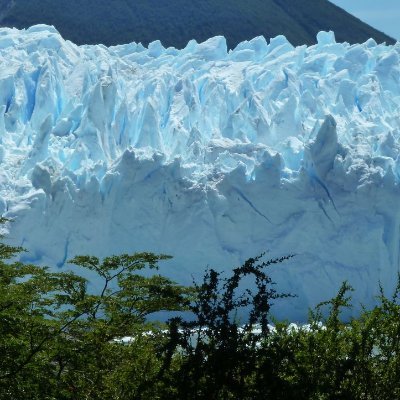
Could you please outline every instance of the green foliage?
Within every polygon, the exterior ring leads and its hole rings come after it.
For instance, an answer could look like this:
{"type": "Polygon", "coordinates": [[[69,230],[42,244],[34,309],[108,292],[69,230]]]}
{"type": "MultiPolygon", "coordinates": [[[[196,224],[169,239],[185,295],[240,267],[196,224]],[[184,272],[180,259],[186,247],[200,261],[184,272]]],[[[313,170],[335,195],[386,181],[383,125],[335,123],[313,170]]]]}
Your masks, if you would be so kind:
{"type": "Polygon", "coordinates": [[[364,310],[360,317],[345,324],[339,317],[342,309],[350,306],[350,299],[347,295],[353,289],[345,282],[341,287],[336,297],[319,305],[315,311],[310,313],[309,325],[301,328],[294,328],[284,324],[278,324],[276,333],[263,340],[260,352],[261,370],[268,371],[256,385],[259,390],[274,398],[285,399],[388,399],[399,398],[400,389],[399,370],[400,350],[399,346],[400,334],[399,326],[400,306],[400,278],[395,293],[390,300],[381,293],[380,304],[371,311],[364,310]],[[321,310],[326,305],[330,310],[325,318],[321,310]]]}
{"type": "Polygon", "coordinates": [[[115,382],[120,380],[129,386],[129,393],[133,393],[159,372],[161,366],[156,350],[162,341],[159,335],[150,332],[160,332],[160,327],[145,320],[148,315],[161,310],[185,310],[190,299],[191,289],[182,287],[159,275],[145,276],[140,273],[146,269],[155,270],[158,262],[170,257],[148,253],[140,253],[107,258],[102,261],[94,257],[78,257],[71,261],[78,266],[94,271],[104,282],[99,294],[89,293],[85,279],[72,273],[51,273],[45,268],[13,262],[5,263],[10,256],[14,256],[20,249],[2,245],[0,254],[0,399],[81,399],[130,398],[118,393],[123,386],[115,388],[115,382]],[[132,336],[132,345],[124,346],[114,340],[123,336],[132,336]]]}
{"type": "Polygon", "coordinates": [[[400,398],[400,275],[395,293],[388,298],[381,288],[378,305],[371,310],[363,310],[360,316],[345,323],[342,318],[342,310],[351,306],[351,286],[345,281],[334,298],[321,304],[310,313],[309,324],[300,328],[280,321],[271,330],[271,307],[274,301],[282,301],[290,295],[279,293],[265,270],[272,265],[281,263],[292,256],[263,262],[261,257],[252,258],[226,276],[211,269],[206,271],[202,284],[195,284],[193,288],[182,287],[157,273],[159,261],[169,259],[164,255],[145,253],[108,257],[101,261],[95,257],[77,257],[72,261],[78,268],[91,270],[104,284],[94,293],[89,291],[86,279],[72,273],[54,273],[45,268],[12,261],[21,249],[2,244],[0,248],[0,399],[78,400],[172,399],[316,399],[339,399],[386,400],[400,398]],[[173,318],[166,324],[148,321],[148,316],[160,310],[185,312],[186,317],[173,318]],[[244,281],[248,289],[249,279],[253,280],[252,290],[241,288],[244,281]],[[129,336],[130,340],[122,341],[123,336],[129,336]]]}
{"type": "Polygon", "coordinates": [[[269,322],[271,302],[276,299],[289,297],[285,294],[277,294],[270,277],[265,273],[264,269],[274,264],[280,263],[292,256],[260,262],[262,256],[248,259],[241,267],[233,269],[231,277],[223,278],[220,273],[212,269],[206,272],[202,285],[195,285],[197,296],[190,308],[194,315],[194,319],[190,321],[175,319],[170,322],[172,345],[179,346],[184,355],[180,368],[174,374],[171,384],[176,387],[179,398],[198,399],[246,398],[254,389],[245,383],[252,379],[257,368],[257,348],[261,338],[269,334],[269,322]],[[253,277],[255,290],[241,289],[240,284],[244,278],[253,277]],[[237,319],[241,309],[245,309],[248,316],[247,321],[239,327],[237,319]]]}

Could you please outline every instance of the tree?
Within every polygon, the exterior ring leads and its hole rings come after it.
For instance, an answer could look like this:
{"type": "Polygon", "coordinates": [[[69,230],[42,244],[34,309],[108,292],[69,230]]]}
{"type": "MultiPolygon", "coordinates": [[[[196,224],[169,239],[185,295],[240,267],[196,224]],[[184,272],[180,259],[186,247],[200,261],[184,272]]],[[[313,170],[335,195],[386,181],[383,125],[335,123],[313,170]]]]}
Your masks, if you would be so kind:
{"type": "Polygon", "coordinates": [[[213,269],[206,271],[202,285],[195,285],[196,297],[190,308],[195,317],[190,322],[177,318],[170,321],[170,344],[172,348],[179,347],[182,358],[180,367],[172,377],[176,387],[179,399],[238,399],[255,398],[255,387],[251,383],[257,374],[258,348],[261,340],[270,334],[269,318],[271,305],[274,300],[287,297],[292,295],[278,293],[274,288],[272,280],[264,271],[269,266],[280,263],[294,256],[291,255],[262,262],[263,254],[257,257],[248,259],[242,266],[233,269],[231,277],[225,278],[213,269]],[[246,277],[253,277],[255,289],[244,289],[239,286],[246,277]],[[246,310],[244,315],[248,315],[246,322],[240,322],[237,318],[242,310],[246,310]]]}
{"type": "Polygon", "coordinates": [[[109,392],[113,397],[115,374],[121,373],[120,365],[127,366],[130,361],[148,356],[147,366],[130,381],[130,393],[137,388],[144,387],[143,383],[157,373],[161,364],[154,351],[155,343],[160,326],[146,321],[146,316],[162,310],[184,310],[187,306],[191,290],[181,286],[158,274],[147,277],[142,274],[144,270],[157,270],[159,261],[168,259],[168,256],[149,253],[140,253],[105,258],[102,262],[95,257],[77,257],[71,261],[79,267],[93,270],[104,283],[100,293],[89,293],[86,279],[72,273],[52,273],[46,268],[11,261],[22,249],[0,243],[0,399],[104,399],[109,392]],[[132,336],[132,343],[143,343],[147,334],[146,345],[139,349],[136,344],[125,346],[119,345],[114,339],[124,336],[132,336]],[[149,334],[154,331],[154,338],[149,334]]]}

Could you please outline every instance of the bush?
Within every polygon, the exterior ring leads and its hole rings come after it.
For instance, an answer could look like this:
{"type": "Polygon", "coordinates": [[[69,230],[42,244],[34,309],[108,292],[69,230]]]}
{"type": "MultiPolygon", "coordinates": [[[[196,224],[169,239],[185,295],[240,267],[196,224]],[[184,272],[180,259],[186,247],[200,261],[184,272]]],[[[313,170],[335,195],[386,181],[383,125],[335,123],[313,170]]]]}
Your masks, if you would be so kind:
{"type": "Polygon", "coordinates": [[[46,268],[10,261],[20,252],[20,248],[0,244],[0,399],[45,399],[49,400],[96,399],[349,399],[381,400],[400,398],[400,279],[392,297],[386,297],[382,288],[378,305],[371,310],[364,310],[359,317],[345,323],[341,320],[341,309],[351,307],[350,286],[344,282],[336,297],[319,305],[311,314],[308,325],[298,327],[279,321],[273,328],[270,324],[272,302],[291,295],[278,293],[265,269],[293,256],[289,256],[263,262],[261,257],[251,258],[226,277],[212,269],[206,271],[202,284],[195,284],[193,288],[180,286],[160,275],[144,276],[143,270],[157,270],[158,262],[170,257],[146,253],[108,257],[101,261],[95,257],[77,257],[71,261],[80,267],[93,270],[104,283],[98,294],[89,293],[86,279],[71,273],[52,273],[46,268]],[[192,318],[173,318],[166,324],[148,321],[147,316],[162,310],[191,311],[192,318]],[[254,278],[253,290],[240,288],[244,278],[254,278]],[[131,339],[123,343],[118,338],[129,335],[131,339]],[[247,319],[240,321],[238,317],[246,315],[247,319]]]}

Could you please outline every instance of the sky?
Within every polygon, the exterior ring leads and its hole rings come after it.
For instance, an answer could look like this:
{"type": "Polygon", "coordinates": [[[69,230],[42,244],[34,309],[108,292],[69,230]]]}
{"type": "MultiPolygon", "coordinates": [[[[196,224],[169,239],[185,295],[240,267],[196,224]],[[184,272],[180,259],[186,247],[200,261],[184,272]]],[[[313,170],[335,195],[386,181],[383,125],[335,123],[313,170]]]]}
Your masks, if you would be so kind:
{"type": "Polygon", "coordinates": [[[400,0],[329,0],[333,3],[344,9],[358,18],[379,30],[400,41],[400,0]]]}

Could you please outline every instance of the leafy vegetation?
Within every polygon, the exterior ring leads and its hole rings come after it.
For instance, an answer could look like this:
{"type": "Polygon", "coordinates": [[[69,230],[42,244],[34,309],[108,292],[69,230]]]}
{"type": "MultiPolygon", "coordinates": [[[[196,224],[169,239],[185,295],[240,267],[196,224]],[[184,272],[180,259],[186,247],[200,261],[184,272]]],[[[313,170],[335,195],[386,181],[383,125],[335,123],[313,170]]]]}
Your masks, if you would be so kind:
{"type": "Polygon", "coordinates": [[[341,318],[342,309],[351,306],[351,287],[344,282],[335,298],[321,304],[311,312],[309,324],[299,328],[282,321],[270,326],[270,310],[274,301],[283,301],[291,294],[279,294],[266,271],[269,267],[283,262],[292,256],[264,261],[261,256],[247,260],[227,277],[211,269],[206,271],[203,282],[190,288],[178,285],[157,273],[158,262],[169,257],[147,253],[109,257],[101,261],[95,257],[76,257],[72,262],[81,268],[92,270],[104,282],[100,291],[91,294],[85,279],[70,272],[54,273],[45,268],[11,261],[22,249],[0,244],[0,399],[66,399],[370,399],[400,399],[400,278],[394,295],[388,299],[381,289],[378,306],[371,310],[364,310],[358,318],[344,324],[341,318]],[[184,312],[186,317],[173,317],[167,323],[149,322],[147,316],[161,310],[184,312]],[[253,279],[253,290],[245,290],[240,286],[244,278],[248,288],[249,278],[253,279]],[[123,336],[130,336],[130,340],[122,341],[123,336]]]}
{"type": "Polygon", "coordinates": [[[91,399],[118,398],[116,382],[124,378],[129,384],[129,390],[133,393],[140,392],[158,371],[160,362],[157,356],[157,349],[162,343],[155,334],[148,336],[148,332],[159,332],[157,325],[146,322],[146,316],[160,310],[185,310],[189,303],[191,290],[180,286],[157,274],[147,277],[140,273],[143,269],[156,270],[158,262],[169,257],[147,253],[105,258],[101,263],[96,257],[77,257],[71,262],[82,268],[90,269],[102,279],[104,285],[98,294],[89,293],[85,279],[72,273],[53,273],[44,268],[6,261],[22,250],[2,244],[0,250],[0,399],[91,399]],[[121,346],[114,340],[127,334],[137,339],[128,346],[121,346]]]}
{"type": "Polygon", "coordinates": [[[78,44],[89,44],[102,43],[106,45],[113,45],[136,41],[146,45],[155,40],[161,40],[164,46],[185,47],[189,40],[194,39],[200,42],[217,35],[225,35],[229,48],[233,48],[240,42],[261,35],[268,39],[281,34],[285,35],[293,45],[314,44],[319,30],[334,30],[338,41],[363,42],[372,36],[378,42],[394,43],[393,39],[362,22],[326,0],[298,0],[294,1],[280,0],[232,0],[228,1],[216,0],[172,0],[112,0],[0,0],[0,26],[26,28],[34,24],[43,23],[54,25],[64,37],[78,44]]]}

